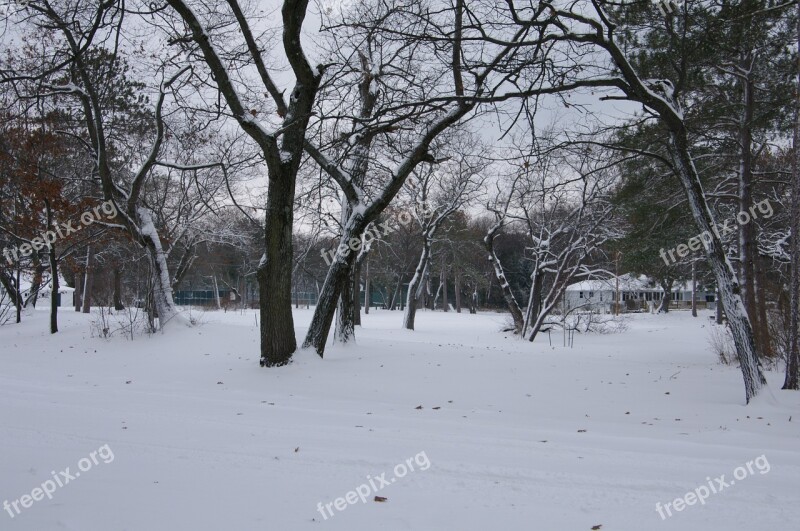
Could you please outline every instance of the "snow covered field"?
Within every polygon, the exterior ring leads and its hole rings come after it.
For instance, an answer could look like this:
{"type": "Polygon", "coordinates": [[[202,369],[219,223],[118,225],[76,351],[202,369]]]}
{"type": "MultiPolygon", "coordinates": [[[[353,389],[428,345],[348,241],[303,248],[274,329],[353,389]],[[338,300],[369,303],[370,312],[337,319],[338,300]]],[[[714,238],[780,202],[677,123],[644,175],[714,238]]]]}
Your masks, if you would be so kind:
{"type": "MultiPolygon", "coordinates": [[[[90,337],[89,316],[62,311],[60,334],[47,334],[47,313],[39,311],[20,324],[0,327],[0,501],[16,502],[68,467],[75,478],[43,499],[0,513],[1,530],[159,531],[352,530],[669,530],[791,529],[800,514],[800,393],[780,391],[783,375],[769,372],[770,391],[747,407],[739,370],[719,365],[707,344],[708,313],[694,320],[688,313],[632,316],[625,334],[575,336],[575,348],[563,348],[561,335],[554,332],[552,349],[545,334],[531,346],[498,331],[506,316],[494,314],[419,313],[416,332],[401,330],[399,312],[373,311],[358,331],[358,346],[328,350],[325,360],[301,351],[293,365],[278,369],[261,369],[254,313],[204,313],[201,325],[131,341],[118,337],[108,340],[90,337]],[[656,509],[723,476],[729,487],[662,520],[656,509]],[[369,489],[367,503],[334,503],[364,485],[369,489]],[[96,463],[77,477],[79,461],[107,444],[96,463]],[[744,479],[734,480],[734,470],[754,461],[744,479]]],[[[306,309],[295,312],[300,339],[312,314],[306,309]]]]}

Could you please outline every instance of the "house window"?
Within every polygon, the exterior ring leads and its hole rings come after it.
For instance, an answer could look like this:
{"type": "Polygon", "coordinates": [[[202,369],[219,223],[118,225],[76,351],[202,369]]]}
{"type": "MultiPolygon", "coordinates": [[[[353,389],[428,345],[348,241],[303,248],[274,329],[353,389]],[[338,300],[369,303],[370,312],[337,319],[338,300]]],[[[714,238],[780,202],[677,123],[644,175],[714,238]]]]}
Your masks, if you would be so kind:
{"type": "Polygon", "coordinates": [[[582,299],[584,298],[583,292],[581,290],[579,293],[579,298],[582,299]]]}
{"type": "Polygon", "coordinates": [[[589,293],[589,298],[593,298],[594,297],[594,293],[595,292],[591,291],[589,293]]]}

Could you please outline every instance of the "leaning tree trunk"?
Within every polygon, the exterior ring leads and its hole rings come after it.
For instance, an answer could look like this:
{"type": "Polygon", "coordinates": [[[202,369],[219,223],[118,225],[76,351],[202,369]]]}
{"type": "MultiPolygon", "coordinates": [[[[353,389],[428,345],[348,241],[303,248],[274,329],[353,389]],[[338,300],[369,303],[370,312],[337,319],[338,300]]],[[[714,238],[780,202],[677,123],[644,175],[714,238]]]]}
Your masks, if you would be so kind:
{"type": "Polygon", "coordinates": [[[709,234],[710,240],[705,247],[708,261],[720,291],[722,302],[726,312],[736,348],[744,382],[747,403],[757,395],[766,382],[761,370],[754,341],[752,327],[742,301],[740,287],[734,270],[724,251],[720,238],[714,231],[714,221],[703,191],[702,184],[689,151],[687,131],[683,129],[678,130],[672,129],[670,136],[670,154],[678,176],[686,192],[689,206],[700,234],[709,234]]]}
{"type": "Polygon", "coordinates": [[[414,274],[409,284],[403,326],[405,329],[414,330],[416,313],[419,297],[424,286],[424,279],[426,275],[431,248],[429,240],[424,238],[422,253],[414,274]]]}
{"type": "Polygon", "coordinates": [[[531,274],[532,280],[531,288],[523,326],[523,336],[526,334],[531,325],[533,320],[533,316],[538,316],[541,310],[542,300],[542,292],[543,288],[544,272],[540,271],[536,264],[531,274]]]}
{"type": "Polygon", "coordinates": [[[522,312],[507,281],[501,264],[495,252],[493,243],[499,226],[492,229],[484,238],[484,245],[488,254],[488,259],[492,265],[497,279],[500,285],[501,291],[511,314],[513,321],[515,333],[521,337],[523,334],[524,324],[524,320],[522,312]]]}
{"type": "Polygon", "coordinates": [[[397,282],[394,290],[392,296],[391,301],[389,306],[389,310],[394,311],[397,306],[397,302],[401,294],[402,283],[403,277],[402,273],[399,273],[397,277],[397,282]]]}
{"type": "Polygon", "coordinates": [[[83,301],[82,312],[88,314],[91,310],[91,297],[94,279],[94,252],[93,248],[90,244],[87,248],[87,251],[85,269],[85,275],[83,287],[83,301]]]}
{"type": "Polygon", "coordinates": [[[346,281],[342,283],[336,312],[336,325],[334,331],[334,339],[338,342],[343,343],[347,343],[355,337],[355,300],[357,297],[355,291],[355,279],[356,259],[346,273],[346,281]]]}
{"type": "MultiPolygon", "coordinates": [[[[312,320],[303,344],[303,348],[313,347],[320,357],[324,357],[324,349],[333,319],[343,291],[347,286],[352,287],[350,272],[356,257],[356,253],[351,251],[346,253],[336,253],[327,273],[312,320]]],[[[346,242],[351,238],[363,233],[364,226],[362,218],[357,218],[351,227],[347,228],[344,232],[342,241],[346,242]]],[[[337,329],[336,333],[345,332],[337,329]]]]}
{"type": "Polygon", "coordinates": [[[168,325],[175,323],[189,324],[181,315],[174,303],[172,288],[172,283],[170,278],[166,255],[162,247],[160,238],[153,223],[152,214],[148,209],[141,207],[136,210],[140,229],[140,242],[146,248],[151,274],[152,306],[159,320],[159,328],[163,330],[168,325]]]}

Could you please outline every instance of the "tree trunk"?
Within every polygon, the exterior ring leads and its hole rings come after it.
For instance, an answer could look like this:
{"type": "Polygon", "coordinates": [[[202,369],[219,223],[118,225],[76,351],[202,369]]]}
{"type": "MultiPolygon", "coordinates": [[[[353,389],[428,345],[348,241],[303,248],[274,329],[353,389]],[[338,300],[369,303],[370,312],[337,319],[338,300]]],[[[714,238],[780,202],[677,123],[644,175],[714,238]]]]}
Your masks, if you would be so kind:
{"type": "Polygon", "coordinates": [[[671,291],[673,284],[673,279],[662,279],[660,282],[663,292],[663,296],[660,304],[658,310],[657,308],[657,313],[668,313],[672,295],[671,291]]]}
{"type": "Polygon", "coordinates": [[[697,308],[696,285],[697,281],[696,270],[696,260],[693,259],[691,266],[691,280],[692,284],[691,299],[691,311],[693,317],[697,317],[697,308]]]}
{"type": "Polygon", "coordinates": [[[365,266],[365,285],[364,308],[365,314],[369,314],[371,303],[371,293],[369,265],[369,258],[367,258],[365,266]]]}
{"type": "Polygon", "coordinates": [[[221,311],[222,307],[219,289],[216,275],[212,275],[213,280],[214,282],[215,298],[217,309],[221,311]]]}
{"type": "Polygon", "coordinates": [[[769,324],[767,308],[768,289],[763,264],[763,260],[760,256],[756,255],[755,260],[755,290],[757,302],[757,313],[758,311],[757,325],[759,329],[758,337],[761,342],[760,348],[760,352],[762,356],[769,358],[774,355],[774,351],[769,331],[769,324]]]}
{"type": "Polygon", "coordinates": [[[713,218],[704,194],[703,188],[689,151],[686,129],[673,130],[670,135],[670,153],[678,176],[686,192],[689,205],[697,227],[701,234],[709,234],[710,240],[706,247],[706,255],[718,286],[736,347],[744,382],[747,403],[767,384],[761,371],[754,341],[752,327],[742,301],[740,287],[733,269],[724,252],[720,238],[714,231],[715,227],[713,218]]]}
{"type": "Polygon", "coordinates": [[[532,280],[531,289],[529,295],[528,306],[526,310],[525,319],[523,325],[523,336],[525,335],[532,324],[533,316],[538,316],[541,310],[542,300],[542,291],[543,287],[544,273],[538,270],[536,264],[531,274],[532,280]]]}
{"type": "Polygon", "coordinates": [[[23,301],[23,292],[21,288],[21,270],[19,265],[16,270],[16,284],[18,296],[15,304],[16,310],[16,322],[18,325],[21,321],[21,317],[23,301]]]}
{"type": "Polygon", "coordinates": [[[51,298],[50,321],[50,333],[54,334],[58,332],[58,309],[60,296],[59,292],[60,286],[58,275],[58,262],[54,244],[51,244],[48,255],[51,274],[51,298]]]}
{"type": "Polygon", "coordinates": [[[74,301],[73,299],[75,310],[76,312],[80,312],[82,307],[83,275],[83,273],[77,270],[74,274],[75,280],[74,301]]]}
{"type": "Polygon", "coordinates": [[[172,285],[173,290],[177,290],[189,271],[196,258],[195,245],[193,241],[188,243],[184,250],[174,274],[172,285]]]}
{"type": "Polygon", "coordinates": [[[341,343],[347,343],[353,339],[355,335],[355,300],[357,297],[354,292],[355,286],[355,264],[356,260],[354,259],[352,264],[344,274],[346,280],[341,285],[337,306],[336,317],[336,326],[334,330],[334,339],[341,343]]]}
{"type": "Polygon", "coordinates": [[[524,321],[522,312],[506,279],[503,268],[495,252],[493,244],[499,226],[494,226],[487,234],[484,238],[484,245],[488,255],[488,259],[494,268],[495,276],[499,282],[502,293],[513,320],[515,334],[522,336],[524,328],[524,321]]]}
{"type": "Polygon", "coordinates": [[[32,256],[32,260],[34,267],[34,273],[29,294],[24,303],[25,308],[30,303],[33,308],[35,309],[42,283],[45,267],[42,263],[38,252],[34,251],[32,256]]]}
{"type": "Polygon", "coordinates": [[[160,320],[158,328],[163,330],[166,326],[176,323],[188,325],[188,321],[184,319],[174,304],[172,286],[165,252],[162,247],[161,240],[155,228],[151,211],[143,207],[136,209],[139,224],[141,241],[147,252],[150,265],[152,289],[152,310],[160,320]]]}
{"type": "Polygon", "coordinates": [[[90,313],[91,307],[91,298],[94,276],[94,252],[93,248],[90,244],[87,248],[87,251],[85,267],[85,274],[83,288],[83,293],[82,300],[83,298],[82,312],[87,314],[90,313]]]}
{"type": "Polygon", "coordinates": [[[723,308],[721,300],[720,293],[718,289],[716,289],[715,292],[716,306],[715,311],[716,324],[720,325],[723,324],[723,308]]]}
{"type": "MultiPolygon", "coordinates": [[[[324,357],[324,349],[337,306],[340,301],[343,290],[352,288],[350,273],[353,264],[356,259],[356,253],[349,250],[345,253],[336,253],[326,276],[313,317],[303,344],[303,348],[313,347],[320,357],[324,357]]],[[[358,217],[352,228],[345,230],[342,241],[347,241],[354,236],[363,232],[362,220],[358,217]]],[[[337,340],[344,334],[353,334],[352,328],[346,328],[342,330],[337,330],[337,340]]],[[[348,322],[352,325],[352,319],[348,322]]]]}
{"type": "Polygon", "coordinates": [[[396,309],[398,299],[401,294],[403,274],[399,273],[397,278],[397,282],[392,297],[389,309],[393,311],[396,309]]]}
{"type": "Polygon", "coordinates": [[[113,269],[113,280],[114,284],[113,289],[113,301],[115,311],[120,311],[126,309],[122,301],[122,276],[120,268],[118,266],[113,269]]]}
{"type": "Polygon", "coordinates": [[[443,311],[448,313],[449,309],[448,293],[447,276],[447,266],[444,260],[442,266],[442,270],[443,300],[443,311]]]}
{"type": "Polygon", "coordinates": [[[297,347],[291,304],[291,278],[293,254],[292,238],[293,222],[295,179],[290,175],[278,174],[272,168],[269,177],[269,185],[267,203],[265,237],[265,253],[258,269],[258,277],[260,308],[261,364],[268,367],[281,366],[288,363],[297,347]]]}
{"type": "MultiPolygon", "coordinates": [[[[742,88],[742,107],[743,113],[740,121],[738,138],[739,142],[740,160],[738,189],[739,199],[739,211],[747,213],[753,204],[752,187],[752,126],[754,107],[754,88],[749,75],[741,78],[742,88]]],[[[759,337],[758,318],[755,288],[755,269],[754,262],[756,253],[755,240],[755,223],[751,222],[739,225],[739,249],[741,288],[742,298],[747,315],[752,325],[754,341],[758,352],[762,344],[759,337]]],[[[751,61],[745,60],[745,64],[739,65],[747,71],[752,68],[751,61]]]]}
{"type": "Polygon", "coordinates": [[[461,276],[460,269],[456,266],[455,273],[454,285],[455,295],[455,304],[457,313],[461,313],[462,308],[461,299],[461,276]]]}
{"type": "Polygon", "coordinates": [[[428,262],[426,265],[424,279],[424,302],[423,307],[432,310],[434,309],[434,299],[432,291],[432,287],[431,272],[432,268],[430,262],[430,252],[428,258],[428,262]]]}
{"type": "MultiPolygon", "coordinates": [[[[58,267],[58,259],[55,246],[55,242],[51,242],[48,247],[48,255],[51,277],[51,298],[50,321],[50,333],[54,334],[58,332],[58,310],[60,299],[60,285],[58,267]]],[[[48,199],[44,199],[47,219],[47,224],[52,227],[54,224],[54,220],[50,202],[48,199]]]]}
{"type": "Polygon", "coordinates": [[[415,318],[419,296],[424,286],[424,279],[428,270],[428,264],[430,252],[430,241],[425,237],[423,244],[423,249],[417,266],[414,274],[409,284],[404,319],[403,328],[410,330],[414,330],[415,324],[415,318]]]}
{"type": "Polygon", "coordinates": [[[790,270],[789,293],[789,343],[788,348],[785,381],[782,389],[800,390],[800,237],[800,179],[800,3],[797,4],[797,43],[798,53],[797,74],[798,84],[795,97],[795,119],[793,141],[792,176],[791,196],[792,200],[791,213],[790,270]]]}
{"type": "Polygon", "coordinates": [[[17,300],[21,300],[22,295],[16,284],[13,276],[9,274],[4,271],[0,270],[0,283],[9,295],[10,301],[16,308],[17,304],[17,300]]]}
{"type": "Polygon", "coordinates": [[[353,301],[353,322],[354,326],[361,326],[361,300],[360,289],[361,267],[361,262],[357,259],[354,264],[352,273],[353,281],[352,285],[353,301]]]}

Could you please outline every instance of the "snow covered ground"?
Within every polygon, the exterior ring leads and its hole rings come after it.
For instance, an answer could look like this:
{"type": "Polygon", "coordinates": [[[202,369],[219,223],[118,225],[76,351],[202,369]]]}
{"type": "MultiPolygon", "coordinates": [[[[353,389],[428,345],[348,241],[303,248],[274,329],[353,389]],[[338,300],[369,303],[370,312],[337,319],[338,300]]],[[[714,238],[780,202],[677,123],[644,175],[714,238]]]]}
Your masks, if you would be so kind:
{"type": "MultiPolygon", "coordinates": [[[[544,335],[532,346],[498,331],[506,317],[496,314],[419,313],[416,332],[400,331],[401,313],[375,310],[365,318],[355,347],[330,349],[324,361],[305,351],[298,354],[293,365],[278,369],[258,368],[258,338],[254,313],[205,313],[202,325],[129,341],[119,336],[110,340],[90,337],[89,316],[62,311],[60,334],[47,334],[47,312],[38,311],[21,324],[0,327],[0,502],[18,503],[0,514],[0,530],[160,531],[191,530],[532,530],[698,530],[789,529],[800,514],[800,393],[779,390],[783,375],[769,373],[771,392],[747,407],[739,370],[718,364],[707,343],[708,313],[694,320],[685,312],[664,316],[634,315],[625,334],[575,336],[575,348],[563,348],[560,334],[544,335]],[[677,512],[673,502],[723,476],[728,487],[677,512]],[[39,502],[21,498],[56,477],[69,466],[72,479],[39,502]],[[369,501],[350,503],[337,500],[358,489],[369,501]],[[672,516],[660,517],[655,504],[672,504],[672,516]]],[[[312,312],[297,310],[298,339],[302,337],[312,312]]]]}

